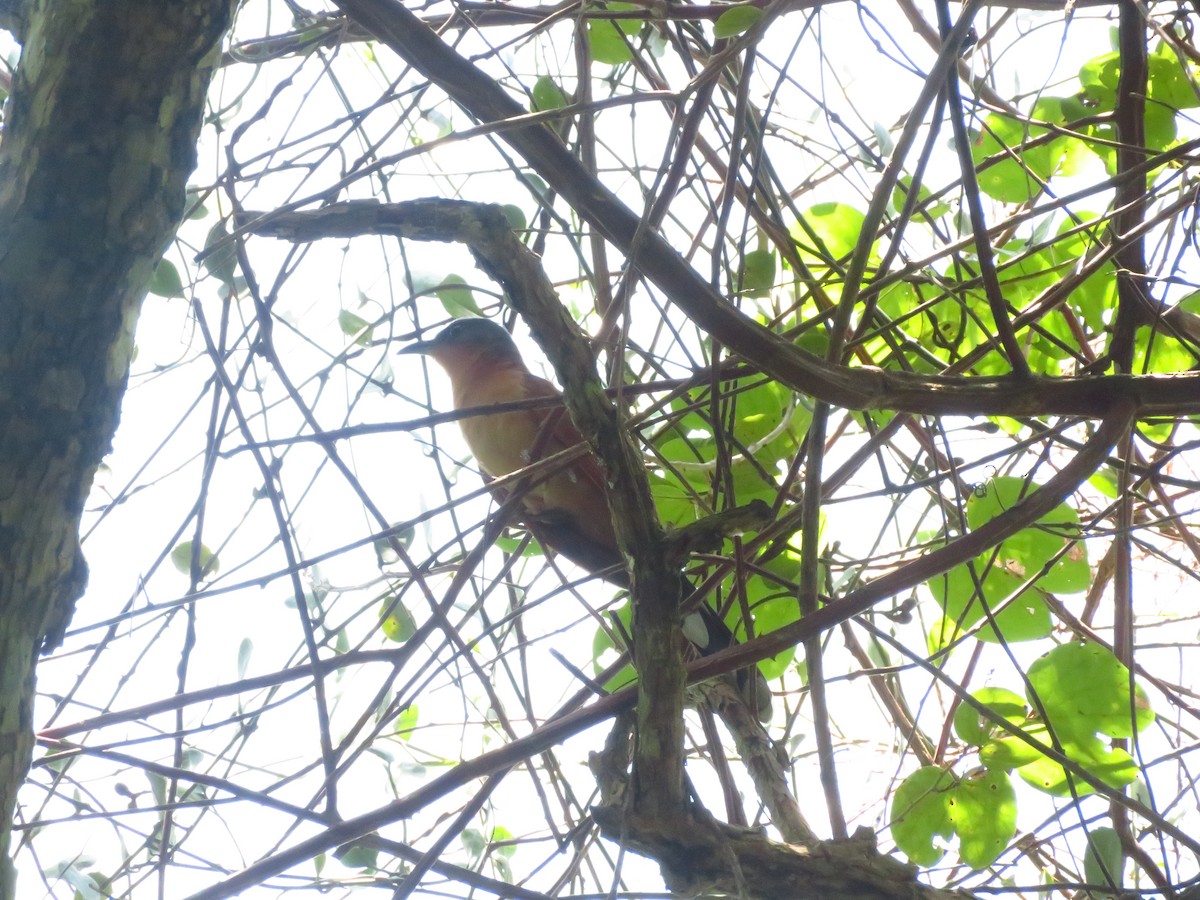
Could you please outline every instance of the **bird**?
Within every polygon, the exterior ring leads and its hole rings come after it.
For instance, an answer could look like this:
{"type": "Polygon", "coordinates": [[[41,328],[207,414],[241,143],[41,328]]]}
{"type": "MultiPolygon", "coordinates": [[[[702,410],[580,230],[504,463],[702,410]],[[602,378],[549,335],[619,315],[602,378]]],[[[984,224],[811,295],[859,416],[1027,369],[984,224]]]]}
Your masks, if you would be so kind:
{"type": "MultiPolygon", "coordinates": [[[[455,410],[472,409],[537,399],[557,400],[557,404],[468,416],[459,420],[463,436],[486,480],[497,480],[527,467],[539,460],[582,444],[584,440],[567,415],[559,388],[530,371],[509,331],[494,321],[484,317],[464,317],[454,320],[431,339],[406,344],[399,353],[425,355],[436,361],[449,376],[455,410]]],[[[589,452],[580,454],[552,472],[532,475],[519,500],[523,522],[539,543],[584,569],[618,586],[629,588],[629,577],[613,528],[604,474],[597,460],[589,452]]],[[[737,642],[719,613],[703,602],[682,621],[684,634],[702,655],[710,655],[737,642]]],[[[740,693],[763,723],[771,717],[771,695],[764,677],[755,665],[736,673],[740,693]]],[[[695,588],[681,572],[681,595],[686,598],[695,588]]],[[[510,497],[510,491],[492,488],[500,503],[510,497]]]]}

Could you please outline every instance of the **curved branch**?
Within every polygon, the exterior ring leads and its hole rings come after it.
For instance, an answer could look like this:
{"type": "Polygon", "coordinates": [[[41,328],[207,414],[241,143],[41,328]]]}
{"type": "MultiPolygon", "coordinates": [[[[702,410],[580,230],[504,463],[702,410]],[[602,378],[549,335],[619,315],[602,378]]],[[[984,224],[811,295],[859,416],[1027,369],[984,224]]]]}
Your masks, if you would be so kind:
{"type": "MultiPolygon", "coordinates": [[[[733,321],[745,340],[738,353],[768,375],[797,390],[830,404],[856,410],[882,409],[925,415],[1075,416],[1103,419],[1118,403],[1131,404],[1138,416],[1200,414],[1200,372],[1176,375],[1105,375],[1053,378],[934,376],[831,364],[800,349],[733,309],[713,294],[714,312],[723,321],[733,321]]],[[[393,204],[351,200],[317,210],[276,213],[247,213],[239,223],[249,233],[298,241],[382,233],[411,239],[476,244],[494,230],[511,234],[498,206],[432,198],[393,204]]],[[[687,288],[713,293],[680,258],[676,257],[687,288]]],[[[512,251],[526,253],[527,249],[512,236],[512,251]]],[[[727,331],[713,332],[728,344],[727,331]]]]}

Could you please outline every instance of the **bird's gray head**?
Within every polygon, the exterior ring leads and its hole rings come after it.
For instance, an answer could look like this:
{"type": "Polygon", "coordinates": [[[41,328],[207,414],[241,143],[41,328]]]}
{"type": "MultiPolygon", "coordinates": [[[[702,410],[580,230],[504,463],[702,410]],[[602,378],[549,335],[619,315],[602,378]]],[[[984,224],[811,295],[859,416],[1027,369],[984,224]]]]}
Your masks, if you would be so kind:
{"type": "Polygon", "coordinates": [[[440,352],[459,350],[475,351],[506,358],[520,359],[519,350],[509,333],[497,323],[489,319],[477,317],[465,317],[456,320],[444,328],[432,339],[407,345],[398,352],[405,354],[429,354],[437,357],[440,352]]]}

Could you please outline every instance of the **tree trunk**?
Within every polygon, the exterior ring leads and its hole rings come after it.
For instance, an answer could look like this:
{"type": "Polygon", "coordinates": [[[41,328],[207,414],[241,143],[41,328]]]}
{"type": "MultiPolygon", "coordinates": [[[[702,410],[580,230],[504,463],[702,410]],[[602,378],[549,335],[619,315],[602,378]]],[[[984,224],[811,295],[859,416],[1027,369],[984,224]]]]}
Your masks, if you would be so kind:
{"type": "Polygon", "coordinates": [[[110,448],[127,379],[135,322],[148,281],[181,216],[186,179],[195,165],[195,148],[217,45],[230,20],[230,0],[31,0],[5,21],[20,24],[23,51],[7,110],[0,153],[0,900],[15,897],[14,872],[9,856],[16,797],[31,760],[35,659],[60,641],[87,576],[77,538],[81,513],[96,467],[110,448]]]}

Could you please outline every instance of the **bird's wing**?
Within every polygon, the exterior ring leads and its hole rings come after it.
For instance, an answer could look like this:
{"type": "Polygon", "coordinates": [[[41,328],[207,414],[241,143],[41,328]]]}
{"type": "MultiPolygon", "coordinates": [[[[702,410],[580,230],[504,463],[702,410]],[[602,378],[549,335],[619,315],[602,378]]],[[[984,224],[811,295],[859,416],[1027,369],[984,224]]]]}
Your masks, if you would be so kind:
{"type": "MultiPolygon", "coordinates": [[[[589,452],[573,462],[570,470],[575,477],[585,480],[595,489],[584,493],[595,500],[595,508],[581,519],[564,510],[547,509],[527,523],[537,539],[588,571],[603,572],[606,580],[628,587],[628,577],[608,516],[605,479],[599,463],[589,452]]],[[[577,445],[584,440],[573,424],[564,405],[531,411],[539,421],[539,437],[530,455],[535,460],[577,445]]],[[[704,602],[684,619],[684,632],[702,655],[711,655],[738,642],[720,615],[704,602]]],[[[752,665],[735,672],[740,693],[762,722],[769,722],[772,712],[772,697],[765,678],[757,667],[752,665]]],[[[527,373],[524,377],[525,396],[530,397],[562,397],[561,393],[549,381],[527,373]]],[[[688,597],[694,588],[687,577],[680,573],[681,597],[688,597]]]]}
{"type": "MultiPolygon", "coordinates": [[[[538,419],[540,435],[531,455],[536,460],[584,443],[583,437],[573,424],[565,406],[556,406],[532,411],[538,419]]],[[[598,461],[588,452],[573,462],[571,467],[574,474],[588,481],[600,492],[606,492],[606,480],[598,461]]],[[[561,393],[553,384],[535,375],[525,374],[525,392],[527,397],[562,397],[561,393]]]]}

